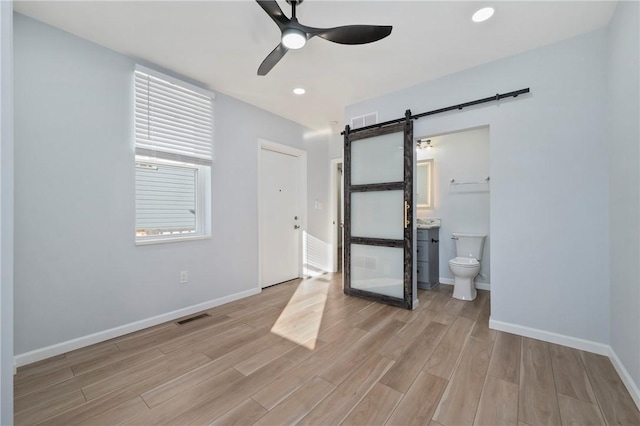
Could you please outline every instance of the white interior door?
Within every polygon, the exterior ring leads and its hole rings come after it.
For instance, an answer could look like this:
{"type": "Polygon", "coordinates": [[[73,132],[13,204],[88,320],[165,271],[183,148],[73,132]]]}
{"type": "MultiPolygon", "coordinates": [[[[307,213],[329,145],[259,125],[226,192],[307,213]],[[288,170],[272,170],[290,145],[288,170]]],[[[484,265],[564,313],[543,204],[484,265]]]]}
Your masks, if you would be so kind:
{"type": "Polygon", "coordinates": [[[299,157],[277,152],[263,148],[259,151],[261,156],[260,179],[260,223],[261,235],[260,240],[262,288],[293,279],[299,276],[300,206],[299,157]]]}
{"type": "Polygon", "coordinates": [[[343,163],[339,163],[339,211],[338,215],[339,225],[339,232],[338,245],[340,248],[340,256],[342,256],[342,251],[344,236],[344,195],[343,197],[344,191],[343,166],[343,163]]]}
{"type": "Polygon", "coordinates": [[[332,160],[332,171],[334,178],[333,185],[334,209],[332,221],[334,234],[333,246],[334,246],[334,269],[337,273],[342,270],[343,240],[343,212],[344,208],[343,199],[344,186],[343,175],[343,161],[332,160]]]}

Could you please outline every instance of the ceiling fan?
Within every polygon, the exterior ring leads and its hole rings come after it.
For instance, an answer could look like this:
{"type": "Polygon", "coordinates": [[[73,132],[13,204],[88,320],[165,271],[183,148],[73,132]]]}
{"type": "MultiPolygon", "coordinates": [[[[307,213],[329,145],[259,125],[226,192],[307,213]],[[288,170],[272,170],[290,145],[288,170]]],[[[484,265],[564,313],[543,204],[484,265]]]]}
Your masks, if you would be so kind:
{"type": "Polygon", "coordinates": [[[304,46],[307,40],[317,36],[336,43],[352,45],[371,43],[387,37],[392,32],[392,26],[358,25],[352,25],[329,28],[316,28],[305,26],[299,23],[296,17],[296,7],[304,0],[286,0],[292,9],[291,18],[286,17],[275,0],[256,0],[259,4],[278,26],[282,34],[281,43],[264,59],[257,72],[259,76],[264,76],[282,59],[289,49],[298,49],[304,46]]]}

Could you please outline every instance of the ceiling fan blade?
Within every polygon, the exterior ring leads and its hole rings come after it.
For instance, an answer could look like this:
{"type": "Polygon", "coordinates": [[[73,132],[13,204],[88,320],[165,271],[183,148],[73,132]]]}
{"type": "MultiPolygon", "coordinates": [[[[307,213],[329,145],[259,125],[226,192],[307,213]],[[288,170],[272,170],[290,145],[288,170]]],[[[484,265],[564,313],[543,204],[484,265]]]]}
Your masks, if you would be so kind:
{"type": "Polygon", "coordinates": [[[392,26],[360,25],[350,25],[324,29],[321,28],[303,27],[310,37],[317,36],[336,43],[351,45],[364,44],[374,42],[386,37],[392,32],[392,26]]]}
{"type": "Polygon", "coordinates": [[[256,0],[257,2],[262,8],[273,20],[278,26],[282,30],[290,23],[290,19],[286,17],[276,1],[274,0],[256,0]]]}
{"type": "Polygon", "coordinates": [[[284,56],[288,50],[286,47],[281,44],[279,44],[264,60],[260,66],[257,73],[258,75],[263,76],[267,74],[284,56]]]}

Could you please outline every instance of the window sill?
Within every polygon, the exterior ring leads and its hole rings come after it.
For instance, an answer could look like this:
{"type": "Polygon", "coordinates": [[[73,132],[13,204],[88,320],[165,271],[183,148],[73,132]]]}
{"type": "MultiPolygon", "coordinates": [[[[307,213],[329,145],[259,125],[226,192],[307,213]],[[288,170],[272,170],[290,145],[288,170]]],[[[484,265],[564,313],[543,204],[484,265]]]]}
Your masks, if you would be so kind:
{"type": "Polygon", "coordinates": [[[153,238],[136,240],[135,243],[136,246],[149,245],[169,243],[183,242],[188,241],[202,240],[211,239],[211,235],[192,235],[188,236],[173,237],[159,238],[153,238]]]}

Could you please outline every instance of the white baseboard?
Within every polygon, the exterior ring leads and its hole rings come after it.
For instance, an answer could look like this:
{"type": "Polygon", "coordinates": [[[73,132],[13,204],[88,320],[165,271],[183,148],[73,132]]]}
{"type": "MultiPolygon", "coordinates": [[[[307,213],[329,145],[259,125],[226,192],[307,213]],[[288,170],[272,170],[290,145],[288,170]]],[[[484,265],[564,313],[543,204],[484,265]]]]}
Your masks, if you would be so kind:
{"type": "Polygon", "coordinates": [[[223,297],[156,316],[99,332],[95,333],[17,355],[14,358],[14,364],[15,368],[19,367],[74,350],[147,328],[200,312],[227,303],[253,295],[260,293],[261,289],[251,289],[223,297]]]}
{"type": "Polygon", "coordinates": [[[640,389],[628,372],[618,357],[613,348],[609,347],[609,351],[608,355],[615,369],[620,377],[635,403],[638,409],[640,410],[640,389]]]}
{"type": "Polygon", "coordinates": [[[489,323],[489,328],[539,340],[552,343],[606,356],[609,354],[610,347],[605,344],[569,336],[547,331],[495,320],[490,318],[489,323]]]}
{"type": "MultiPolygon", "coordinates": [[[[474,282],[476,289],[485,290],[491,291],[490,285],[490,283],[484,283],[474,282]]],[[[451,285],[455,284],[454,283],[454,279],[449,278],[439,277],[439,280],[440,284],[451,285]]]]}

